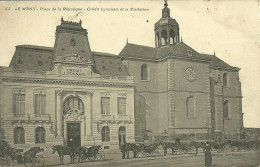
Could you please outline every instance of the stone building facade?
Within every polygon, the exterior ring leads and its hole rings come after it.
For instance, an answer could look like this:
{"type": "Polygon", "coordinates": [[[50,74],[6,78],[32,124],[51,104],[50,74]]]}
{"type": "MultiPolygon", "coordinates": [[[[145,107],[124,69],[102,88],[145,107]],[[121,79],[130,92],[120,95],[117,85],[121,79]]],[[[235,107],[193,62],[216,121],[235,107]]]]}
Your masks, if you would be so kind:
{"type": "Polygon", "coordinates": [[[88,40],[88,34],[86,29],[82,28],[81,23],[65,21],[61,18],[61,25],[57,26],[55,44],[53,48],[29,45],[22,45],[16,46],[16,50],[9,66],[0,68],[0,90],[1,138],[5,139],[16,148],[27,148],[35,145],[45,147],[51,146],[55,144],[60,144],[68,146],[78,146],[101,145],[107,148],[116,147],[123,142],[134,142],[134,92],[133,77],[129,75],[120,58],[114,55],[105,53],[92,52],[88,40]]]}
{"type": "Polygon", "coordinates": [[[202,54],[196,51],[182,41],[179,32],[179,25],[176,20],[170,17],[170,10],[166,1],[162,13],[162,18],[154,24],[155,40],[155,48],[135,44],[127,43],[119,55],[122,59],[130,75],[134,77],[135,93],[135,127],[136,139],[141,141],[149,136],[154,137],[158,136],[168,138],[167,140],[178,137],[184,140],[220,140],[233,138],[238,139],[243,128],[241,85],[239,78],[239,68],[231,66],[218,58],[214,55],[202,54]]]}

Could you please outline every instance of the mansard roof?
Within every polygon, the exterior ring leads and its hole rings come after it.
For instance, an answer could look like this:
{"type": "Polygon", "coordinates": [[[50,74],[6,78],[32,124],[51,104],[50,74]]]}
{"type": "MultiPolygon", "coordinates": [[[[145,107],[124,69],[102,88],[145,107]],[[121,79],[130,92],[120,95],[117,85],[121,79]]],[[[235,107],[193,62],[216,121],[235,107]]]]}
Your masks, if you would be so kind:
{"type": "Polygon", "coordinates": [[[51,70],[53,58],[53,48],[49,47],[38,46],[30,45],[18,45],[17,47],[16,45],[16,50],[9,66],[10,67],[15,69],[19,69],[37,71],[47,71],[51,70]]]}
{"type": "Polygon", "coordinates": [[[94,58],[95,64],[95,73],[97,73],[101,75],[105,75],[120,76],[129,76],[129,75],[126,69],[121,60],[121,58],[115,55],[106,53],[96,52],[92,52],[94,58]]]}
{"type": "MultiPolygon", "coordinates": [[[[52,66],[54,59],[54,49],[51,47],[38,46],[30,45],[18,45],[17,47],[16,45],[16,50],[14,55],[9,66],[10,67],[14,69],[17,69],[33,71],[48,71],[52,70],[52,66]]],[[[92,52],[92,53],[94,60],[95,65],[94,68],[94,72],[100,74],[100,75],[121,76],[129,76],[129,75],[126,69],[121,60],[118,56],[112,54],[97,52],[92,52]]]]}
{"type": "Polygon", "coordinates": [[[220,59],[214,55],[204,54],[199,53],[189,46],[183,42],[181,42],[175,45],[171,45],[163,47],[157,48],[140,45],[127,43],[126,45],[120,53],[119,56],[124,58],[141,60],[139,59],[154,61],[161,61],[170,57],[175,58],[186,59],[200,61],[206,62],[210,63],[210,67],[215,68],[222,68],[230,70],[239,70],[239,68],[231,66],[220,59]],[[188,55],[188,51],[191,51],[192,55],[188,55]]]}

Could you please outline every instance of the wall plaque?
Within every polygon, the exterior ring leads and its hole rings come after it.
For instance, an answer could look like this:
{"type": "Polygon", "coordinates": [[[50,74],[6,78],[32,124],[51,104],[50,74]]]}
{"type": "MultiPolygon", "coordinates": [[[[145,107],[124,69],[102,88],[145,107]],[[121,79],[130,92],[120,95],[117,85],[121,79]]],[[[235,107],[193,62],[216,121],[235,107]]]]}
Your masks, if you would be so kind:
{"type": "Polygon", "coordinates": [[[61,71],[61,75],[68,76],[87,76],[88,74],[88,69],[86,68],[70,67],[65,67],[65,68],[63,67],[61,71]]]}

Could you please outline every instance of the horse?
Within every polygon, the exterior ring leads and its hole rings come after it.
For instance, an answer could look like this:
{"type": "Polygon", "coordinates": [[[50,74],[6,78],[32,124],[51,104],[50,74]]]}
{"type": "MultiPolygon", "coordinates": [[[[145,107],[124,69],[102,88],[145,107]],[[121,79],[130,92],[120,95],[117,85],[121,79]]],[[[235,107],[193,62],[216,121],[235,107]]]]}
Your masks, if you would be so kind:
{"type": "Polygon", "coordinates": [[[233,153],[236,146],[238,153],[242,148],[243,142],[242,141],[234,140],[236,141],[230,140],[228,140],[226,141],[227,145],[229,144],[231,148],[231,150],[233,153]]]}
{"type": "Polygon", "coordinates": [[[195,147],[196,151],[196,156],[198,153],[198,149],[201,148],[204,150],[205,146],[206,146],[205,142],[197,142],[193,141],[195,142],[191,142],[191,145],[195,147]]]}
{"type": "Polygon", "coordinates": [[[63,165],[64,163],[63,161],[64,155],[69,155],[71,160],[70,163],[74,163],[74,157],[75,155],[70,147],[65,147],[61,145],[54,145],[52,148],[52,153],[55,154],[56,150],[60,158],[60,164],[63,165]]]}
{"type": "Polygon", "coordinates": [[[175,143],[169,142],[161,142],[161,144],[163,148],[164,152],[164,156],[168,155],[167,154],[167,150],[169,147],[172,151],[172,153],[173,155],[176,150],[176,148],[177,148],[175,143]]]}
{"type": "Polygon", "coordinates": [[[125,153],[127,153],[127,159],[129,159],[129,152],[132,151],[133,151],[134,158],[137,158],[138,153],[142,151],[143,145],[143,144],[130,143],[126,143],[122,145],[121,144],[120,149],[123,155],[122,156],[123,160],[125,157],[125,153]]]}
{"type": "Polygon", "coordinates": [[[212,146],[213,150],[214,149],[218,152],[223,152],[227,144],[227,142],[213,142],[209,144],[212,146]]]}

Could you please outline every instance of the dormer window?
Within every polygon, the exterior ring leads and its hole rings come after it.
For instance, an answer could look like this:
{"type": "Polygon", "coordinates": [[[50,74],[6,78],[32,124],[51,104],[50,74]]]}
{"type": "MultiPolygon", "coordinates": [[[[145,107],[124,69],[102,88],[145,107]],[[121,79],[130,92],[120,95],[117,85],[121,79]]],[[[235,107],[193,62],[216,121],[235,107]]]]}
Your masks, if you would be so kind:
{"type": "Polygon", "coordinates": [[[192,50],[188,50],[188,56],[192,56],[192,50]]]}

